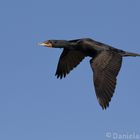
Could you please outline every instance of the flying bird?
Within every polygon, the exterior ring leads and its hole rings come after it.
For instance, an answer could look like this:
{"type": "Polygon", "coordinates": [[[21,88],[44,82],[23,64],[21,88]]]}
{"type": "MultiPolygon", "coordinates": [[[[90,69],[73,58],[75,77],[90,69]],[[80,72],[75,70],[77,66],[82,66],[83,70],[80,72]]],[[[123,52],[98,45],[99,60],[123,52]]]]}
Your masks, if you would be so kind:
{"type": "Polygon", "coordinates": [[[115,90],[117,80],[117,76],[120,70],[122,63],[122,58],[128,56],[134,56],[132,57],[140,56],[140,54],[128,52],[115,48],[111,46],[94,40],[89,38],[82,38],[84,39],[66,40],[48,40],[44,42],[39,44],[40,45],[47,47],[54,48],[63,48],[63,52],[60,56],[56,72],[56,77],[61,79],[71,72],[70,71],[74,69],[86,56],[91,57],[90,64],[91,68],[93,72],[93,81],[95,88],[96,95],[99,103],[101,105],[102,109],[106,109],[108,107],[115,90]]]}

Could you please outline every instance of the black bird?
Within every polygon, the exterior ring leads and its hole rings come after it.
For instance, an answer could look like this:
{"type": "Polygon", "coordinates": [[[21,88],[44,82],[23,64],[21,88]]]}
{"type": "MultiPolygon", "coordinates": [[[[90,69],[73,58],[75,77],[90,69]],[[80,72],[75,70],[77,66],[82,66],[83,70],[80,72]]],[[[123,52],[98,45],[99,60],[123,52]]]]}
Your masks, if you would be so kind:
{"type": "Polygon", "coordinates": [[[124,51],[119,49],[117,49],[106,44],[93,40],[89,38],[83,38],[85,39],[67,40],[49,40],[42,43],[40,45],[53,48],[63,48],[63,51],[60,57],[55,75],[59,78],[62,79],[62,77],[64,77],[74,68],[87,56],[91,57],[90,64],[93,71],[93,79],[97,98],[99,103],[103,109],[106,109],[109,105],[110,100],[111,102],[111,97],[112,97],[115,90],[116,84],[116,78],[120,70],[122,63],[122,57],[131,56],[140,56],[140,54],[133,53],[124,51]]]}

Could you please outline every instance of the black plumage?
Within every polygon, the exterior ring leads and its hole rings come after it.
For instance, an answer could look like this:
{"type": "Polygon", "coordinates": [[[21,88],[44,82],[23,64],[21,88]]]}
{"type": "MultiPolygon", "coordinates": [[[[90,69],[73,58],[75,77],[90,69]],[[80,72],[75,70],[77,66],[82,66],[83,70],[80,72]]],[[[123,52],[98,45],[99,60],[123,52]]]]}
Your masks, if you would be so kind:
{"type": "Polygon", "coordinates": [[[86,39],[66,40],[49,40],[39,44],[47,47],[58,48],[63,48],[63,51],[60,57],[55,75],[59,78],[61,79],[64,77],[74,68],[86,57],[88,56],[92,58],[90,61],[90,64],[93,71],[93,80],[95,88],[97,98],[102,108],[105,109],[109,106],[109,102],[111,101],[111,97],[112,97],[115,90],[117,80],[116,78],[120,70],[122,63],[122,57],[129,56],[140,56],[140,54],[132,53],[124,51],[96,41],[88,38],[84,38],[86,39]]]}

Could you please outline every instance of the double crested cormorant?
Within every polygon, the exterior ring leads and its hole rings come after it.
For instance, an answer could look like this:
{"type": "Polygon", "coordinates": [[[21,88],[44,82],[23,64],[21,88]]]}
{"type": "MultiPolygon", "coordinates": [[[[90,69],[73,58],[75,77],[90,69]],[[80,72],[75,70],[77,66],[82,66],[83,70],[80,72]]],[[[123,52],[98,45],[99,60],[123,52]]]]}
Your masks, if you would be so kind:
{"type": "Polygon", "coordinates": [[[93,71],[93,79],[97,98],[99,103],[103,109],[106,109],[109,105],[110,100],[111,102],[111,97],[112,97],[115,90],[116,84],[117,79],[116,78],[120,70],[122,62],[122,57],[129,56],[140,56],[140,54],[133,53],[124,51],[123,50],[117,49],[106,44],[98,42],[89,38],[83,38],[85,39],[67,40],[49,40],[44,42],[38,45],[41,45],[52,48],[63,48],[63,51],[60,57],[55,75],[59,78],[65,77],[68,73],[80,63],[84,58],[88,56],[92,58],[90,61],[90,64],[93,71]]]}

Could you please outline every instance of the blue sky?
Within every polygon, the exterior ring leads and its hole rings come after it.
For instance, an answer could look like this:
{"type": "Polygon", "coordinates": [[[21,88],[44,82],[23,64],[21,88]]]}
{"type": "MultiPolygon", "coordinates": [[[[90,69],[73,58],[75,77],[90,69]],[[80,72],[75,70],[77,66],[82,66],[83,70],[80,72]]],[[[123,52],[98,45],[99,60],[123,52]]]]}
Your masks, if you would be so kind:
{"type": "Polygon", "coordinates": [[[140,58],[124,58],[123,65],[118,77],[118,81],[116,90],[109,107],[106,111],[102,110],[97,101],[92,81],[92,71],[89,64],[89,58],[87,58],[63,80],[57,80],[54,75],[61,50],[57,49],[51,49],[37,46],[37,43],[49,39],[71,39],[89,37],[121,49],[134,52],[140,52],[139,38],[140,36],[140,7],[140,0],[119,0],[115,1],[111,0],[104,1],[98,0],[70,0],[72,1],[60,0],[57,1],[53,0],[26,0],[22,1],[16,0],[11,1],[1,0],[0,5],[0,38],[1,42],[0,53],[0,62],[1,66],[0,71],[0,130],[0,140],[75,140],[112,139],[105,136],[108,131],[113,135],[114,131],[119,134],[128,133],[130,134],[134,132],[140,134],[140,126],[139,124],[140,112],[139,108],[140,104],[140,80],[139,76],[140,68],[140,58]]]}

